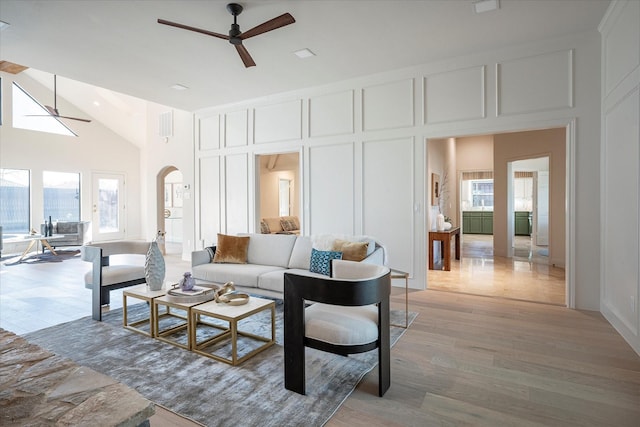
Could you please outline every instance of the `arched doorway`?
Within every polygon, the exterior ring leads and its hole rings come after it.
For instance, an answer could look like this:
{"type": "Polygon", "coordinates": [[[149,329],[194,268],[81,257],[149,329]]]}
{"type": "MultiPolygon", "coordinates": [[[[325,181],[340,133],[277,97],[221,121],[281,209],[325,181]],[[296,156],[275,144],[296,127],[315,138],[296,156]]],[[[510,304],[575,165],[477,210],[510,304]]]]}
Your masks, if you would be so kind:
{"type": "Polygon", "coordinates": [[[157,177],[158,198],[157,207],[157,217],[158,231],[164,232],[164,247],[160,246],[164,254],[182,254],[183,222],[183,175],[175,166],[167,166],[160,171],[157,177]]]}

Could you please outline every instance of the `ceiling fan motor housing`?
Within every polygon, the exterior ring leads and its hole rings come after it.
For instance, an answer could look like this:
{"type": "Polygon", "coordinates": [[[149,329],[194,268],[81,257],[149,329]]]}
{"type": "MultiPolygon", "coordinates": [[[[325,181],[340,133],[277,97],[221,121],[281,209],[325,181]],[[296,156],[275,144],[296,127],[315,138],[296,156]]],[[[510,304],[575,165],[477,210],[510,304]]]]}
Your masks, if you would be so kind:
{"type": "Polygon", "coordinates": [[[230,36],[229,42],[234,45],[238,45],[242,44],[242,40],[239,36],[243,33],[240,30],[239,25],[235,23],[233,23],[229,32],[229,38],[230,36]]]}

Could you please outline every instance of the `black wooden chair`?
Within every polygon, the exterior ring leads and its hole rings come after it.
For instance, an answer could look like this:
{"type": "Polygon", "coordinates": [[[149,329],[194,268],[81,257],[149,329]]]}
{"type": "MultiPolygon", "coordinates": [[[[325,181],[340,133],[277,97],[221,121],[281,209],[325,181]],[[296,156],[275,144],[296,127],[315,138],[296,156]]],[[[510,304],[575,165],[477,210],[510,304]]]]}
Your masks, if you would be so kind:
{"type": "Polygon", "coordinates": [[[389,322],[390,270],[383,266],[349,261],[333,260],[332,269],[332,277],[321,277],[289,273],[285,273],[284,288],[284,324],[285,388],[305,395],[305,346],[345,356],[352,354],[366,352],[378,348],[379,387],[379,396],[383,396],[390,386],[390,327],[389,322]]]}

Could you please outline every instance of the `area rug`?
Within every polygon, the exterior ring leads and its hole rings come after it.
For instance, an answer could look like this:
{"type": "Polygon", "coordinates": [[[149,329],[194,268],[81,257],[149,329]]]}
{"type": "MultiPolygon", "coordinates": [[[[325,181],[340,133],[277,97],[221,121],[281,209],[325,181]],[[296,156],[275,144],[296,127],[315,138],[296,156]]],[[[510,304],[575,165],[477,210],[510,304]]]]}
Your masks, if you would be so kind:
{"type": "MultiPolygon", "coordinates": [[[[306,348],[306,396],[284,389],[283,368],[283,301],[276,301],[276,344],[236,367],[231,366],[123,328],[121,308],[103,315],[104,322],[97,322],[88,317],[30,333],[24,336],[27,340],[60,355],[105,374],[135,389],[146,398],[172,411],[208,426],[321,426],[328,420],[351,393],[363,376],[377,365],[377,351],[344,357],[306,348]]],[[[248,318],[239,328],[262,335],[269,330],[268,311],[248,318]]],[[[144,315],[150,310],[146,304],[136,304],[128,308],[129,320],[144,315]]],[[[392,346],[400,338],[406,329],[391,327],[392,346]]],[[[392,311],[391,323],[404,323],[404,311],[392,311]]],[[[240,352],[246,351],[245,344],[239,343],[240,352]]],[[[416,318],[416,313],[410,313],[410,321],[416,318]]]]}
{"type": "Polygon", "coordinates": [[[6,266],[10,266],[22,264],[28,264],[51,263],[62,262],[65,260],[76,257],[80,257],[80,250],[56,250],[57,256],[48,251],[44,253],[37,253],[28,256],[19,261],[20,255],[11,255],[0,259],[6,266]]]}

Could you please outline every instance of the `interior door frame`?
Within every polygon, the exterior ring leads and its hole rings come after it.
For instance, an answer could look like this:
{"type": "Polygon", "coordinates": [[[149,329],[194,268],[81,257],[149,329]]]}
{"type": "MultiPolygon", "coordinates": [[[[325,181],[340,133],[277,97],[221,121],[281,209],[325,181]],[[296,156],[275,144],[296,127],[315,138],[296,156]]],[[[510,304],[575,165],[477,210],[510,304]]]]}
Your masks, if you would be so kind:
{"type": "Polygon", "coordinates": [[[103,241],[124,239],[126,232],[126,176],[124,173],[112,172],[92,172],[92,241],[103,241]],[[98,210],[99,200],[99,179],[114,179],[118,181],[118,216],[119,214],[118,229],[116,232],[104,233],[100,233],[100,219],[98,210]]]}

